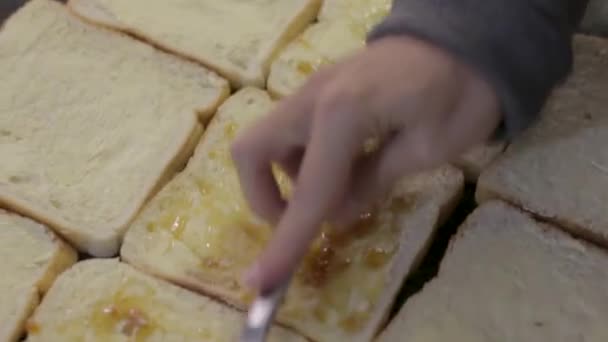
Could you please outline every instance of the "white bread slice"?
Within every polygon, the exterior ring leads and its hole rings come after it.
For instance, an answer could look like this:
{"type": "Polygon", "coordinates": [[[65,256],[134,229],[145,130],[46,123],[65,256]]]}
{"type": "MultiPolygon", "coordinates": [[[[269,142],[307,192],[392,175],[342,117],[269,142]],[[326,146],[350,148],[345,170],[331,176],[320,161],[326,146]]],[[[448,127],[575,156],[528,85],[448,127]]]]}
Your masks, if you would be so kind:
{"type": "MultiPolygon", "coordinates": [[[[69,341],[106,342],[141,341],[152,342],[191,342],[195,341],[230,342],[237,341],[244,322],[244,314],[207,298],[144,274],[115,259],[91,259],[77,264],[59,277],[29,322],[30,332],[26,340],[30,342],[69,341]]],[[[267,341],[286,342],[293,341],[306,342],[304,338],[282,328],[273,328],[267,341]]]]}
{"type": "Polygon", "coordinates": [[[2,275],[0,279],[0,341],[5,342],[17,341],[25,331],[26,320],[38,305],[40,298],[49,288],[57,275],[77,261],[77,254],[74,250],[61,240],[46,227],[29,219],[4,211],[0,209],[0,259],[2,263],[2,275]]]}
{"type": "Polygon", "coordinates": [[[0,34],[0,72],[3,81],[0,92],[0,161],[0,203],[49,225],[81,250],[96,256],[111,256],[117,253],[120,239],[127,225],[149,195],[185,162],[198,141],[202,129],[196,118],[197,111],[205,121],[228,94],[228,83],[206,69],[164,53],[128,37],[88,25],[70,15],[63,5],[51,0],[32,0],[9,19],[0,34]]]}
{"type": "Polygon", "coordinates": [[[200,62],[212,68],[230,80],[235,87],[250,86],[264,87],[270,63],[276,52],[303,30],[316,17],[322,0],[252,0],[248,1],[236,0],[184,0],[179,2],[160,0],[71,0],[67,3],[75,13],[93,22],[131,33],[178,54],[200,62]]]}
{"type": "MultiPolygon", "coordinates": [[[[250,303],[251,293],[240,286],[240,277],[265,245],[271,234],[271,228],[260,223],[247,209],[229,153],[230,143],[237,132],[271,110],[273,104],[268,94],[258,89],[244,88],[225,102],[214,117],[187,168],[169,183],[145,208],[126,234],[121,252],[123,259],[147,272],[210,295],[243,309],[250,303]]],[[[458,170],[447,167],[399,183],[391,198],[373,218],[360,224],[351,234],[338,240],[326,234],[317,240],[296,276],[278,317],[278,321],[317,341],[369,341],[382,323],[403,280],[417,265],[437,227],[451,211],[460,197],[463,185],[463,176],[458,170]]],[[[285,178],[280,178],[281,184],[286,185],[285,178]]]]}
{"type": "Polygon", "coordinates": [[[272,63],[267,85],[270,93],[275,97],[283,97],[289,95],[298,89],[306,80],[309,76],[323,66],[330,65],[363,48],[368,31],[383,18],[390,10],[391,1],[386,0],[344,1],[334,1],[328,0],[324,2],[319,21],[308,28],[285,48],[272,63]]]}
{"type": "Polygon", "coordinates": [[[481,175],[476,196],[479,202],[491,199],[500,198],[555,223],[576,235],[608,246],[608,217],[605,212],[608,201],[608,151],[605,147],[608,143],[608,98],[605,93],[608,88],[608,40],[578,35],[574,41],[575,60],[573,73],[567,83],[555,92],[543,112],[540,121],[511,144],[505,153],[481,175]]]}
{"type": "Polygon", "coordinates": [[[347,20],[335,20],[333,21],[320,21],[311,26],[287,46],[272,63],[267,85],[269,91],[273,97],[284,97],[293,93],[307,80],[309,76],[323,67],[334,63],[358,50],[364,46],[366,33],[358,26],[347,20]]]}
{"type": "Polygon", "coordinates": [[[479,145],[473,148],[468,152],[457,158],[453,163],[456,166],[463,170],[465,178],[468,182],[476,182],[483,171],[504,152],[506,145],[504,142],[498,142],[494,143],[490,143],[479,145]]]}
{"type": "Polygon", "coordinates": [[[608,254],[586,243],[577,241],[554,227],[537,223],[527,215],[501,202],[493,202],[482,205],[466,220],[442,261],[438,276],[430,281],[419,293],[408,299],[398,314],[380,336],[377,342],[481,342],[504,341],[533,342],[543,341],[566,342],[577,341],[602,342],[607,340],[608,334],[605,323],[608,318],[608,297],[605,292],[608,285],[608,254]]]}

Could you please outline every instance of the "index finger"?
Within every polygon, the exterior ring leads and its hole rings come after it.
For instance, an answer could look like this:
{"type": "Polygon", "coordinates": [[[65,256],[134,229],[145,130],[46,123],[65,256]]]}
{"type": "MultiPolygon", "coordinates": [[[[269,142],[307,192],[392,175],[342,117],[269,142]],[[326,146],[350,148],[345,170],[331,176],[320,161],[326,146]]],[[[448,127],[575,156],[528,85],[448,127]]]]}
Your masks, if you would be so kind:
{"type": "Polygon", "coordinates": [[[277,222],[285,207],[272,171],[272,163],[282,159],[285,155],[289,155],[294,148],[303,145],[308,134],[308,127],[302,123],[304,119],[312,109],[312,100],[310,94],[304,92],[287,98],[282,101],[266,116],[255,123],[241,134],[231,146],[232,157],[236,168],[241,188],[250,208],[263,219],[273,224],[277,222]]]}
{"type": "Polygon", "coordinates": [[[253,268],[251,269],[247,279],[250,285],[264,291],[274,288],[283,282],[297,266],[306,253],[311,242],[317,236],[321,224],[328,217],[328,213],[339,204],[343,197],[349,181],[352,166],[360,148],[360,139],[353,120],[349,116],[338,113],[322,115],[323,120],[315,120],[311,134],[311,139],[307,147],[294,193],[276,229],[273,237],[253,268]]]}

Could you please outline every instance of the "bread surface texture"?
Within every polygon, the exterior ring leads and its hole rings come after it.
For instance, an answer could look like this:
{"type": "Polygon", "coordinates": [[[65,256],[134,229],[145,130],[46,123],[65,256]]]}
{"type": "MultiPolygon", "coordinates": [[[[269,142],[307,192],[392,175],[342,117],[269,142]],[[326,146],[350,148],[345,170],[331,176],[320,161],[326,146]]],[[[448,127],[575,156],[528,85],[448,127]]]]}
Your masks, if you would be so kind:
{"type": "MultiPolygon", "coordinates": [[[[186,169],[169,183],[145,208],[126,234],[121,256],[128,262],[155,275],[211,295],[245,310],[253,295],[239,284],[242,274],[265,246],[271,235],[271,228],[259,222],[249,210],[242,195],[235,169],[230,158],[229,147],[236,134],[268,113],[273,107],[273,102],[265,91],[245,87],[226,101],[214,117],[186,169]]],[[[436,227],[451,210],[462,191],[463,175],[456,169],[445,167],[398,184],[392,196],[375,215],[362,220],[350,234],[338,238],[327,231],[317,240],[297,273],[284,305],[279,313],[279,321],[316,341],[369,340],[381,324],[403,280],[416,265],[432,237],[436,227]]],[[[281,172],[276,173],[285,195],[289,197],[289,182],[281,172]]]]}
{"type": "Polygon", "coordinates": [[[0,209],[0,260],[2,260],[2,275],[0,279],[0,341],[5,342],[17,341],[25,331],[26,321],[38,304],[42,294],[46,292],[58,274],[76,262],[77,256],[76,252],[53,233],[45,226],[31,220],[0,209]]]}
{"type": "Polygon", "coordinates": [[[439,272],[419,293],[408,299],[396,317],[379,337],[377,342],[441,342],[445,341],[466,342],[516,341],[521,342],[553,341],[558,342],[584,341],[593,342],[607,341],[608,333],[605,323],[608,313],[608,296],[605,289],[608,285],[608,254],[604,251],[574,239],[556,228],[537,223],[529,216],[502,202],[493,201],[479,207],[460,228],[441,264],[439,272]]]}
{"type": "Polygon", "coordinates": [[[319,15],[319,21],[309,27],[282,50],[272,64],[268,81],[268,89],[273,96],[282,97],[292,94],[315,72],[321,68],[335,63],[364,47],[367,33],[388,14],[392,2],[388,0],[359,0],[355,1],[331,0],[325,0],[319,15]]]}
{"type": "Polygon", "coordinates": [[[573,72],[567,82],[552,95],[538,122],[516,139],[507,149],[480,177],[476,197],[481,202],[490,199],[500,198],[552,222],[578,236],[608,247],[608,218],[605,207],[608,202],[608,151],[605,147],[608,143],[608,98],[605,93],[608,88],[608,40],[580,35],[574,39],[575,64],[573,72]]]}
{"type": "Polygon", "coordinates": [[[62,4],[49,0],[31,0],[9,19],[0,32],[0,72],[4,81],[0,84],[0,161],[0,204],[46,223],[81,250],[96,256],[114,256],[126,226],[150,194],[185,161],[197,142],[202,129],[197,119],[206,120],[228,93],[228,82],[201,66],[181,60],[121,34],[88,25],[69,13],[62,4]]]}
{"type": "Polygon", "coordinates": [[[393,2],[392,0],[324,0],[318,18],[319,21],[328,21],[345,19],[362,26],[369,31],[387,15],[393,2]]]}
{"type": "Polygon", "coordinates": [[[308,25],[316,16],[321,4],[321,0],[190,0],[173,1],[155,0],[69,0],[69,6],[74,12],[90,21],[134,34],[163,48],[188,58],[196,60],[212,68],[230,80],[234,86],[264,86],[270,62],[275,53],[308,25]]]}
{"type": "MultiPolygon", "coordinates": [[[[149,342],[187,342],[198,341],[231,342],[237,341],[246,317],[243,313],[212,300],[171,284],[147,275],[115,259],[91,259],[77,264],[59,277],[29,322],[30,332],[26,341],[33,342],[67,341],[110,342],[144,341],[149,342]]],[[[271,330],[268,341],[283,342],[305,342],[305,339],[284,329],[275,327],[271,330]]]]}

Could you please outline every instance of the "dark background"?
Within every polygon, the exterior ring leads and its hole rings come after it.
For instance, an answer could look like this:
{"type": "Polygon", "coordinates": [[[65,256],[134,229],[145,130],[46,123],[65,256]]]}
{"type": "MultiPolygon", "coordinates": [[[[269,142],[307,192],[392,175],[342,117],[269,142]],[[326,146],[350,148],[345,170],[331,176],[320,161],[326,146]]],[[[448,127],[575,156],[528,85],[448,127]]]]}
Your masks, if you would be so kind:
{"type": "Polygon", "coordinates": [[[9,16],[24,3],[27,2],[24,0],[0,0],[0,21],[2,22],[9,16]]]}
{"type": "MultiPolygon", "coordinates": [[[[0,0],[0,23],[2,22],[8,17],[22,5],[28,1],[26,0],[0,0]]],[[[59,0],[57,1],[64,2],[66,1],[65,0],[59,0]]]]}

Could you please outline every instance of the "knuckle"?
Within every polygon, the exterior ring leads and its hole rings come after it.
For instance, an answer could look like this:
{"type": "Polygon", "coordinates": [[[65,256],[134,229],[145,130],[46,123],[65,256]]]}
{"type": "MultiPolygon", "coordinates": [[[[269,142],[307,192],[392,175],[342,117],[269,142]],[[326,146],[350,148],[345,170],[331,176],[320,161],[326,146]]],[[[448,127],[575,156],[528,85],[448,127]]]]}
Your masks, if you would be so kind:
{"type": "Polygon", "coordinates": [[[324,88],[317,102],[318,112],[324,115],[344,115],[342,113],[352,110],[355,105],[358,101],[358,94],[357,87],[347,86],[340,84],[330,84],[324,88]]]}

